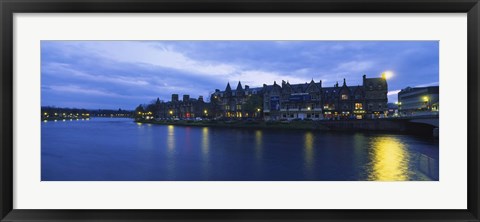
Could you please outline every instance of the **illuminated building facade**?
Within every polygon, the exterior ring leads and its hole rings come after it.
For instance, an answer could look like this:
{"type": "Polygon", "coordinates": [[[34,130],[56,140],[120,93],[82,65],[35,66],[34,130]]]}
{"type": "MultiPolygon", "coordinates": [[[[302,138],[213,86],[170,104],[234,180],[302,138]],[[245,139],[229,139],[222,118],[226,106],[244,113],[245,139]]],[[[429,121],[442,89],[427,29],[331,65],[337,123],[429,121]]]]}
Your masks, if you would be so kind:
{"type": "Polygon", "coordinates": [[[275,82],[271,85],[264,85],[262,90],[263,96],[263,108],[265,120],[298,119],[310,119],[314,120],[323,119],[352,119],[375,118],[383,117],[387,109],[387,97],[388,87],[385,76],[378,78],[367,78],[364,74],[362,85],[354,86],[348,86],[344,78],[343,83],[340,87],[338,82],[332,87],[322,87],[322,81],[316,82],[313,79],[310,83],[298,84],[292,84],[283,80],[281,86],[275,82]]]}
{"type": "Polygon", "coordinates": [[[263,88],[259,87],[255,88],[251,88],[246,84],[244,88],[239,80],[236,88],[233,90],[228,82],[224,92],[217,89],[215,91],[211,96],[210,101],[212,107],[212,111],[215,115],[215,117],[234,118],[260,118],[262,113],[262,96],[263,88]]]}
{"type": "Polygon", "coordinates": [[[408,87],[401,90],[398,94],[398,109],[401,115],[408,115],[427,114],[438,113],[439,109],[439,86],[430,86],[428,87],[408,87]]]}
{"type": "Polygon", "coordinates": [[[151,109],[153,109],[152,113],[154,113],[154,118],[161,119],[180,118],[185,119],[189,119],[199,117],[209,117],[209,103],[204,102],[202,95],[198,99],[192,98],[188,95],[183,95],[183,100],[179,100],[178,94],[172,94],[172,99],[168,102],[163,102],[157,98],[157,100],[151,109]]]}

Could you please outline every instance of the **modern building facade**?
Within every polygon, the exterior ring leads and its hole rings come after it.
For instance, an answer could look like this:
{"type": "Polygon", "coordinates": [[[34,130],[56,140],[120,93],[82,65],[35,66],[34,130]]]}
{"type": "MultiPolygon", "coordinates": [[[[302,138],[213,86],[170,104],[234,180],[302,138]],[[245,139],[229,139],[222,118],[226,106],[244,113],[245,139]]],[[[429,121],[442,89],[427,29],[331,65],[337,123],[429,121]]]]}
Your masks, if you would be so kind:
{"type": "Polygon", "coordinates": [[[400,115],[408,116],[410,115],[433,114],[438,113],[439,109],[439,86],[431,86],[427,87],[408,87],[401,90],[398,94],[398,108],[400,115]]]}

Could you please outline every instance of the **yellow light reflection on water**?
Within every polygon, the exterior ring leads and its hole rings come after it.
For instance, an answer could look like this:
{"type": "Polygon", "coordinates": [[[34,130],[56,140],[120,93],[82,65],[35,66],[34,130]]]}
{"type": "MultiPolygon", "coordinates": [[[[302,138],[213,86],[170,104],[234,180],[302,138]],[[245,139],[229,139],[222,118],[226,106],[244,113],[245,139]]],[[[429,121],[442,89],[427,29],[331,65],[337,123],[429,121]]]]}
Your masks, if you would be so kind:
{"type": "Polygon", "coordinates": [[[306,132],[304,138],[304,151],[305,165],[308,171],[313,169],[314,159],[314,136],[312,132],[306,132]]]}
{"type": "Polygon", "coordinates": [[[400,181],[409,179],[409,172],[408,168],[409,162],[409,155],[406,149],[406,146],[398,138],[388,137],[380,137],[373,139],[372,144],[372,148],[373,150],[371,154],[372,162],[371,171],[369,176],[369,180],[382,181],[400,181]]]}
{"type": "Polygon", "coordinates": [[[175,147],[175,141],[174,126],[172,125],[168,125],[168,129],[167,144],[168,151],[171,153],[174,151],[175,147]]]}
{"type": "Polygon", "coordinates": [[[202,152],[205,158],[208,158],[209,148],[209,129],[208,127],[204,127],[203,129],[202,127],[202,152]]]}
{"type": "Polygon", "coordinates": [[[208,178],[208,177],[210,173],[210,167],[209,154],[210,142],[209,129],[208,127],[204,127],[202,128],[201,141],[201,150],[203,159],[202,164],[202,173],[204,177],[208,178]]]}
{"type": "Polygon", "coordinates": [[[256,158],[260,160],[262,158],[263,140],[263,132],[260,130],[256,130],[255,133],[255,150],[256,158]]]}

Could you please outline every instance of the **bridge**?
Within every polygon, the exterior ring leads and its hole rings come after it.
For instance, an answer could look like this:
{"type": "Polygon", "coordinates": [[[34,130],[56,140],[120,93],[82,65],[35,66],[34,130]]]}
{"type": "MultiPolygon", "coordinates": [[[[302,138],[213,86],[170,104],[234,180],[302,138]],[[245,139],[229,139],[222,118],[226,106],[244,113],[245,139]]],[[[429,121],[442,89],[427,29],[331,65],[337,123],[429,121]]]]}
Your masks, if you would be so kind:
{"type": "Polygon", "coordinates": [[[437,115],[429,115],[427,116],[417,116],[407,117],[406,119],[413,123],[419,123],[433,126],[437,128],[439,127],[439,116],[437,115]]]}
{"type": "Polygon", "coordinates": [[[392,118],[370,119],[357,120],[353,119],[345,120],[331,120],[317,121],[318,124],[327,128],[330,130],[351,131],[371,131],[394,132],[405,133],[417,135],[429,135],[438,136],[439,120],[438,115],[433,116],[416,116],[402,117],[392,118]]]}

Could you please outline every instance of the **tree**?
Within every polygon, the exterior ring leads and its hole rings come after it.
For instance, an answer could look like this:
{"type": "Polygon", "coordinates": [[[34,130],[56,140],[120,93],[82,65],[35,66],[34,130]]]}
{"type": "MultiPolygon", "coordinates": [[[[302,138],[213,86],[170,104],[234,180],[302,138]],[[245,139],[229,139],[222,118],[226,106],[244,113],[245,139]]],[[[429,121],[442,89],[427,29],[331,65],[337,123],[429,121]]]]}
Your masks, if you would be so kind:
{"type": "Polygon", "coordinates": [[[259,112],[259,115],[263,107],[263,100],[261,96],[253,94],[254,95],[250,95],[243,107],[244,111],[248,113],[251,115],[256,114],[254,113],[259,112]]]}
{"type": "Polygon", "coordinates": [[[138,119],[142,118],[143,114],[145,111],[142,105],[140,104],[135,110],[135,118],[138,119]]]}

